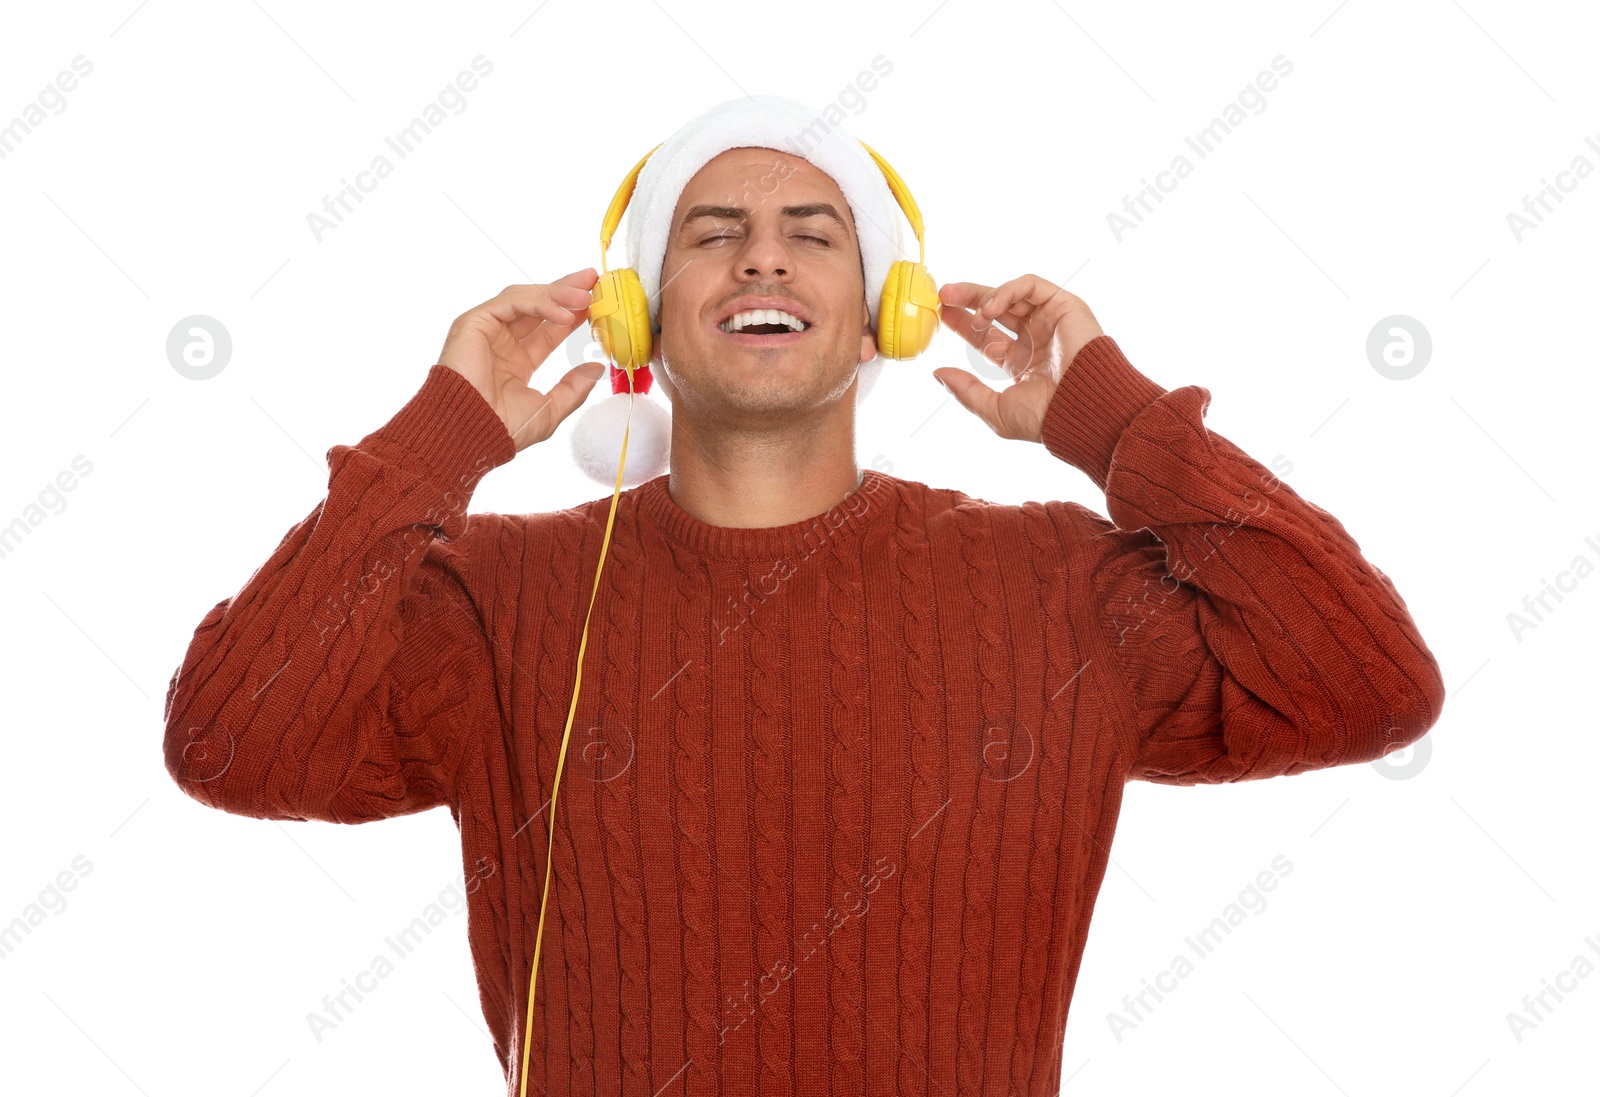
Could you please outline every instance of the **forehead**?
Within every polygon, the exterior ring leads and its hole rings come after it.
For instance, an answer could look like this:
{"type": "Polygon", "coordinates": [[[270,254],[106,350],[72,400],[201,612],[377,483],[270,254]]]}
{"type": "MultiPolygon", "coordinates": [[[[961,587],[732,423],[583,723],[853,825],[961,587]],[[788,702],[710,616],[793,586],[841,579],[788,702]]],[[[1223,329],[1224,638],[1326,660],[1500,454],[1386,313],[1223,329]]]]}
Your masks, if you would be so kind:
{"type": "Polygon", "coordinates": [[[756,208],[782,190],[787,204],[801,200],[831,201],[845,217],[853,219],[844,195],[832,177],[808,161],[789,152],[770,148],[741,147],[724,151],[703,165],[684,188],[675,211],[675,221],[695,202],[714,202],[756,208]]]}

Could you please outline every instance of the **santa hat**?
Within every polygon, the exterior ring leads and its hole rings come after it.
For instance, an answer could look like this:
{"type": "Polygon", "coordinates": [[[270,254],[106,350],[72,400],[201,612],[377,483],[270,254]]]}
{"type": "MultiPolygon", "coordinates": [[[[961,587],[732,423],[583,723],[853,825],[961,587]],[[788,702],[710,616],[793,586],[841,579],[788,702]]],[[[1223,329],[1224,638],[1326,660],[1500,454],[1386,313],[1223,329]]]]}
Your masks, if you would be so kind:
{"type": "MultiPolygon", "coordinates": [[[[671,136],[649,157],[640,173],[626,213],[626,243],[630,261],[648,298],[651,332],[659,332],[661,277],[671,224],[681,192],[703,165],[730,148],[769,148],[805,160],[834,179],[848,204],[855,224],[872,330],[877,332],[880,296],[894,261],[916,257],[905,254],[901,225],[903,214],[883,174],[867,149],[838,125],[824,120],[822,113],[784,96],[758,95],[731,99],[702,112],[671,136]]],[[[628,432],[627,459],[621,483],[632,488],[667,471],[671,431],[669,411],[649,396],[653,379],[649,365],[634,369],[631,398],[628,372],[613,363],[608,368],[612,394],[582,412],[571,435],[575,460],[587,475],[604,485],[615,486],[625,426],[628,432]]],[[[858,405],[872,387],[883,364],[881,356],[860,365],[856,393],[858,405]]],[[[670,397],[669,383],[662,377],[662,386],[670,397]]]]}

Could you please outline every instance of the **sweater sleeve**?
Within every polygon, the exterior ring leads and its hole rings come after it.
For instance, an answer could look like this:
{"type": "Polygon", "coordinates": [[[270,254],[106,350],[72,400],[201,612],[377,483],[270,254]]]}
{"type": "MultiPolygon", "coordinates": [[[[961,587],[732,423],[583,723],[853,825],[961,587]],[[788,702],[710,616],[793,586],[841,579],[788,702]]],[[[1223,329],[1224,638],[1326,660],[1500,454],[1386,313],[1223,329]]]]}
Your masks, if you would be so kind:
{"type": "Polygon", "coordinates": [[[1113,339],[1100,335],[1079,351],[1052,399],[1041,434],[1049,453],[1082,469],[1104,490],[1111,521],[1073,503],[1063,511],[1081,552],[1091,604],[1074,608],[1091,639],[1087,654],[1106,660],[1120,684],[1129,778],[1180,785],[1248,780],[1375,760],[1422,737],[1437,720],[1445,697],[1439,668],[1390,578],[1366,561],[1341,523],[1201,422],[1211,394],[1197,385],[1167,391],[1131,366],[1113,339]]]}
{"type": "Polygon", "coordinates": [[[249,817],[359,823],[456,803],[457,772],[500,719],[488,639],[474,603],[474,578],[492,566],[493,536],[483,533],[488,518],[475,516],[470,537],[465,505],[483,474],[516,456],[514,441],[492,409],[465,377],[434,364],[417,393],[390,421],[355,445],[330,448],[328,494],[285,538],[236,594],[216,604],[200,622],[166,693],[164,745],[165,768],[183,791],[204,805],[249,817]]]}

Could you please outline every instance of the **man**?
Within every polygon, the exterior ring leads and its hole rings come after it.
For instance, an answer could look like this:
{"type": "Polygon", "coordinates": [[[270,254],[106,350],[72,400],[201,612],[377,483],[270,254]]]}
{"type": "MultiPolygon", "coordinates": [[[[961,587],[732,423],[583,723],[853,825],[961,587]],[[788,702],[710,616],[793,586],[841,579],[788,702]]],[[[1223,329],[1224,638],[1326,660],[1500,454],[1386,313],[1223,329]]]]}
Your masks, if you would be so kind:
{"type": "Polygon", "coordinates": [[[997,394],[964,370],[934,371],[1000,437],[1037,442],[1104,488],[1111,521],[1073,502],[998,505],[857,466],[853,418],[861,367],[877,355],[861,202],[808,160],[752,143],[710,155],[668,202],[659,273],[650,265],[656,358],[672,402],[671,470],[620,495],[599,590],[591,591],[612,499],[549,514],[464,514],[483,474],[543,441],[585,400],[601,369],[581,365],[540,393],[531,376],[586,318],[593,268],[541,285],[513,286],[458,318],[418,394],[377,432],[330,451],[330,491],[238,593],[206,614],[168,691],[165,756],[174,781],[199,802],[249,817],[363,822],[449,805],[474,877],[468,929],[485,1015],[512,1094],[1056,1093],[1069,1003],[1127,779],[1183,784],[1246,780],[1369,761],[1417,740],[1437,721],[1444,697],[1438,669],[1395,588],[1337,521],[1202,423],[1210,392],[1193,385],[1167,391],[1133,368],[1078,298],[1038,277],[941,286],[941,321],[975,347],[994,348],[1014,381],[997,394]],[[753,305],[779,302],[806,327],[772,342],[723,328],[753,305]],[[555,851],[531,1032],[523,1030],[550,834],[555,851]],[[791,166],[776,198],[725,209],[778,154],[791,166]],[[585,669],[553,823],[547,812],[586,625],[585,669]]]}

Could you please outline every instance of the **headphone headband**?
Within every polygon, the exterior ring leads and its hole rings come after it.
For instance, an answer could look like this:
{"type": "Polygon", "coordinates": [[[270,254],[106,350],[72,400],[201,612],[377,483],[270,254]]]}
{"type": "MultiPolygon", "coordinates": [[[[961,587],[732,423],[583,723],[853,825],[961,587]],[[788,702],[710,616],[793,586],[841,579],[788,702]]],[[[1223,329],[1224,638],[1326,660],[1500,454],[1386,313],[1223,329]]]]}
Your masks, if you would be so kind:
{"type": "Polygon", "coordinates": [[[601,234],[602,254],[602,270],[606,269],[606,253],[614,233],[619,224],[635,188],[638,177],[647,161],[665,142],[663,141],[649,151],[633,167],[619,186],[604,217],[601,234]]]}
{"type": "MultiPolygon", "coordinates": [[[[920,210],[908,187],[892,166],[878,153],[859,138],[858,143],[867,151],[882,173],[897,203],[914,230],[919,248],[919,264],[925,262],[925,248],[923,224],[920,210]]],[[[617,189],[603,220],[601,232],[602,270],[608,270],[606,256],[610,243],[634,192],[640,173],[651,156],[663,146],[664,140],[649,151],[634,165],[617,189]]]]}

